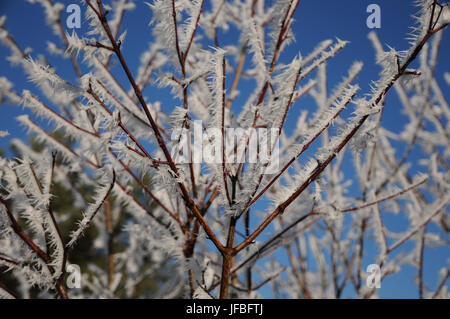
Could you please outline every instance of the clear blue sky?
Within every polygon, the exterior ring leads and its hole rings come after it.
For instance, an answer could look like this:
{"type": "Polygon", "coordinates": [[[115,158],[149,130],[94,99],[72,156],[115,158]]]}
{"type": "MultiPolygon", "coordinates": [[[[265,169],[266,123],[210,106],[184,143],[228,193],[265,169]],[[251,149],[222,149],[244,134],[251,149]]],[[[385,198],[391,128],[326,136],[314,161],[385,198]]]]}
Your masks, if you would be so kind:
{"type": "MultiPolygon", "coordinates": [[[[381,28],[376,31],[382,43],[387,44],[399,50],[408,49],[408,43],[405,38],[413,22],[411,15],[417,11],[412,0],[356,0],[302,0],[296,13],[293,31],[296,37],[296,42],[292,43],[281,59],[286,61],[300,51],[306,56],[320,41],[337,37],[351,43],[328,64],[329,75],[328,85],[331,90],[346,73],[351,64],[357,60],[364,62],[364,67],[356,82],[363,88],[360,94],[368,93],[370,81],[376,80],[380,69],[375,63],[375,54],[367,35],[371,30],[366,27],[366,7],[373,2],[381,6],[381,28]]],[[[19,0],[0,0],[0,15],[6,14],[8,18],[6,26],[18,41],[21,47],[30,47],[34,49],[32,56],[36,57],[42,53],[46,54],[46,39],[60,44],[58,37],[54,36],[44,22],[44,15],[41,7],[19,0]]],[[[124,26],[128,31],[126,42],[124,46],[124,53],[132,70],[136,71],[139,63],[140,52],[147,48],[147,43],[152,39],[151,30],[148,24],[151,18],[151,13],[144,1],[136,0],[137,8],[126,16],[124,26]]],[[[379,295],[386,298],[394,297],[415,298],[418,294],[414,279],[417,271],[411,267],[406,267],[399,276],[395,276],[384,281],[379,295]]],[[[11,137],[25,138],[23,127],[19,127],[14,118],[24,112],[22,109],[7,105],[0,105],[0,130],[8,130],[11,134],[8,138],[0,139],[0,148],[7,149],[11,137]]],[[[10,66],[5,58],[10,52],[0,45],[0,76],[5,76],[15,84],[15,88],[20,92],[24,88],[37,92],[36,88],[28,81],[20,68],[10,66]]],[[[425,279],[433,288],[436,283],[436,271],[445,265],[450,253],[448,249],[426,249],[425,279]]],[[[389,95],[387,102],[388,106],[383,117],[383,125],[392,130],[398,130],[405,122],[405,118],[400,112],[400,106],[393,90],[389,95]]],[[[443,80],[444,71],[450,71],[450,43],[447,29],[441,48],[441,56],[437,70],[437,79],[444,90],[444,94],[450,102],[449,91],[443,80]]],[[[75,81],[75,75],[69,61],[51,56],[50,62],[57,67],[58,73],[64,74],[67,79],[75,81]]],[[[295,124],[301,104],[297,109],[294,108],[287,121],[288,127],[295,124]]],[[[236,36],[232,31],[222,35],[223,42],[230,41],[236,36]]],[[[374,261],[369,256],[363,265],[365,267],[374,261]]],[[[60,1],[67,4],[79,2],[74,0],[60,1]]],[[[162,96],[151,100],[168,101],[162,96]]],[[[84,24],[79,34],[86,28],[84,24]]],[[[125,87],[130,87],[123,80],[125,87]]],[[[348,167],[352,165],[349,160],[348,167]]],[[[272,4],[272,0],[266,1],[272,4]]]]}

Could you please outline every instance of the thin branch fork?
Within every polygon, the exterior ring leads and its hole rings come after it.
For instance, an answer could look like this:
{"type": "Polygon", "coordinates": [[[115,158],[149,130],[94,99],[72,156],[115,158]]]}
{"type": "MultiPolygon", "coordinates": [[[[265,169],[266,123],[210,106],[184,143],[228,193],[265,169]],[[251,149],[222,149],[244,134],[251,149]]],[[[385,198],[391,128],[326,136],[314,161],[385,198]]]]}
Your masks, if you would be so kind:
{"type": "Polygon", "coordinates": [[[117,154],[110,149],[111,154],[116,158],[116,159],[124,168],[135,180],[144,190],[147,194],[151,196],[152,199],[174,219],[180,227],[183,232],[185,228],[179,217],[160,201],[158,197],[156,197],[150,189],[143,183],[141,179],[137,177],[129,167],[119,158],[117,154]]]}
{"type": "MultiPolygon", "coordinates": [[[[288,199],[277,207],[260,225],[254,232],[253,234],[235,248],[235,251],[238,252],[244,248],[256,238],[278,215],[282,214],[289,205],[314,181],[323,171],[350,140],[364,123],[370,115],[364,115],[359,121],[353,129],[335,149],[333,153],[321,164],[317,168],[305,183],[300,186],[298,190],[293,193],[288,199]]],[[[449,23],[443,25],[438,28],[431,30],[427,33],[414,50],[410,56],[405,62],[399,72],[395,75],[391,81],[375,100],[375,106],[379,103],[396,81],[405,71],[409,65],[416,57],[430,37],[435,33],[449,25],[449,23]]]]}
{"type": "Polygon", "coordinates": [[[174,28],[175,38],[175,42],[176,50],[181,69],[182,71],[183,77],[185,77],[185,65],[183,61],[183,54],[180,49],[179,43],[178,30],[177,23],[177,19],[175,5],[175,0],[173,0],[171,1],[172,11],[172,16],[174,28]]]}
{"type": "MultiPolygon", "coordinates": [[[[294,227],[301,222],[307,219],[312,216],[319,215],[319,213],[312,211],[300,217],[280,232],[275,235],[265,242],[262,246],[258,248],[258,250],[248,257],[243,261],[241,261],[238,265],[231,269],[229,276],[234,276],[243,267],[254,259],[262,254],[269,248],[273,245],[273,243],[280,239],[285,234],[294,227]]],[[[211,290],[217,287],[222,282],[220,281],[212,285],[210,289],[211,290]]],[[[236,248],[232,252],[234,256],[239,252],[236,248]]],[[[250,244],[254,243],[252,241],[250,244]]]]}
{"type": "Polygon", "coordinates": [[[354,96],[352,96],[346,102],[343,108],[338,111],[326,125],[313,136],[302,148],[296,155],[290,159],[286,165],[282,168],[278,174],[274,176],[272,180],[257,194],[259,195],[254,196],[248,204],[247,209],[252,205],[268,190],[295,161],[301,156],[318,137],[322,134],[341,113],[348,104],[352,101],[354,96]]]}
{"type": "Polygon", "coordinates": [[[88,43],[85,45],[90,46],[97,48],[105,49],[108,50],[112,52],[114,52],[114,48],[112,46],[108,46],[98,42],[94,43],[88,43]]]}
{"type": "MultiPolygon", "coordinates": [[[[229,235],[226,246],[225,248],[216,237],[203,218],[205,213],[204,206],[198,206],[190,196],[186,188],[181,182],[178,184],[181,190],[183,198],[187,205],[192,211],[197,218],[194,228],[200,225],[204,228],[209,237],[223,255],[235,255],[239,252],[238,248],[243,249],[253,242],[253,241],[270,223],[273,219],[282,214],[289,205],[307,188],[310,183],[316,179],[319,175],[331,162],[335,158],[336,152],[323,163],[320,163],[317,169],[303,185],[283,203],[256,229],[254,233],[247,237],[247,239],[242,243],[234,248],[233,247],[233,236],[229,236],[232,232],[230,227],[229,235]],[[253,236],[253,240],[246,241],[253,236]]],[[[97,0],[98,6],[98,10],[91,4],[89,0],[85,0],[98,16],[104,27],[113,45],[110,47],[99,44],[99,48],[107,49],[113,51],[118,57],[132,85],[138,99],[144,110],[157,137],[158,144],[165,154],[167,159],[167,163],[175,174],[178,175],[176,166],[171,158],[166,155],[167,148],[162,136],[157,134],[160,130],[156,122],[152,123],[151,115],[146,106],[139,88],[133,81],[134,81],[122,55],[120,49],[120,44],[116,43],[115,39],[117,35],[111,37],[108,33],[109,27],[106,19],[106,15],[103,11],[101,0],[97,0]]],[[[403,193],[425,182],[425,181],[409,189],[379,200],[356,207],[346,209],[346,212],[353,211],[377,204],[384,200],[390,199],[403,193]]],[[[337,149],[338,153],[345,146],[368,117],[366,115],[361,121],[344,141],[337,149]]],[[[432,12],[432,17],[430,23],[429,32],[427,36],[432,34],[442,28],[442,26],[437,29],[434,29],[435,25],[432,24],[435,9],[437,2],[435,0],[432,12]]],[[[185,53],[184,55],[177,47],[180,63],[184,64],[190,45],[194,37],[194,33],[185,53]]],[[[396,81],[401,74],[408,74],[405,64],[403,67],[399,67],[398,76],[393,79],[392,83],[396,81]]],[[[390,84],[381,95],[386,95],[392,84],[390,84]]],[[[418,53],[412,52],[411,61],[412,61],[418,53]]],[[[285,41],[286,35],[282,36],[280,31],[280,39],[285,41]]],[[[225,184],[227,186],[226,173],[224,168],[224,174],[225,184]]],[[[227,190],[228,199],[231,203],[232,200],[227,190]]],[[[290,6],[286,14],[292,11],[290,6]]],[[[176,28],[176,16],[174,16],[175,26],[176,28]]],[[[230,268],[227,272],[233,274],[230,268]]],[[[233,191],[236,190],[235,185],[233,185],[233,191]]],[[[422,48],[419,43],[419,47],[418,51],[422,48]]],[[[196,22],[200,19],[200,13],[196,22]]],[[[192,181],[193,187],[195,187],[194,181],[192,181]]],[[[290,18],[291,20],[292,16],[294,9],[291,14],[290,18]]],[[[287,28],[289,23],[285,23],[287,28]]],[[[251,204],[254,203],[253,198],[251,204]]],[[[228,294],[224,293],[225,297],[228,294]]],[[[172,1],[173,5],[174,7],[174,1],[172,1]]],[[[257,195],[261,196],[262,194],[257,195]]]]}
{"type": "Polygon", "coordinates": [[[344,209],[338,210],[342,213],[345,213],[352,212],[363,209],[364,208],[378,204],[387,200],[389,200],[397,197],[416,188],[421,185],[425,183],[428,179],[428,176],[417,183],[407,188],[395,193],[385,197],[376,200],[356,207],[352,207],[344,209]]]}
{"type": "MultiPolygon", "coordinates": [[[[302,67],[301,64],[297,72],[293,87],[292,87],[290,95],[283,114],[282,120],[278,128],[278,134],[274,143],[270,150],[269,158],[271,156],[274,149],[275,145],[278,140],[285,122],[288,112],[293,102],[294,93],[298,83],[301,73],[302,67]]],[[[267,187],[260,192],[258,196],[254,197],[260,186],[263,179],[264,174],[260,174],[258,182],[254,189],[245,209],[240,214],[244,214],[255,201],[267,191],[270,187],[275,181],[292,163],[291,161],[285,168],[284,167],[281,171],[267,186],[267,187]]],[[[264,170],[266,170],[270,162],[264,163],[264,170]]],[[[295,161],[295,158],[292,160],[295,161]]]]}
{"type": "Polygon", "coordinates": [[[222,109],[221,114],[221,131],[222,163],[222,176],[224,184],[225,189],[226,197],[231,208],[232,204],[233,205],[228,188],[227,174],[226,167],[226,161],[225,138],[225,114],[226,110],[225,99],[225,85],[226,85],[225,81],[226,67],[225,58],[223,55],[222,60],[222,70],[223,74],[222,79],[222,84],[221,109],[222,109]]]}

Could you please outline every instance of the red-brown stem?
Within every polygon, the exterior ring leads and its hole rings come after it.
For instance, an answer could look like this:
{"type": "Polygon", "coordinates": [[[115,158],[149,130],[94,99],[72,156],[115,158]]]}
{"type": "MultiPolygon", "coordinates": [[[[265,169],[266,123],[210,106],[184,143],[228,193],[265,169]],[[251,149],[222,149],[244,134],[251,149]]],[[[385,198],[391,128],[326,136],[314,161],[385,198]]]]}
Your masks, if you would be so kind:
{"type": "Polygon", "coordinates": [[[424,226],[422,230],[422,232],[420,236],[420,240],[419,259],[418,280],[419,282],[418,287],[419,285],[419,299],[423,299],[424,284],[423,279],[424,256],[425,240],[425,230],[426,226],[424,226]]]}
{"type": "Polygon", "coordinates": [[[107,261],[108,269],[107,273],[108,283],[108,287],[111,289],[114,278],[115,267],[114,264],[114,245],[113,228],[111,210],[111,205],[109,200],[106,200],[104,204],[105,220],[107,235],[107,261]]]}
{"type": "Polygon", "coordinates": [[[234,254],[233,251],[234,238],[236,223],[237,219],[233,216],[230,220],[230,224],[228,232],[228,235],[226,247],[222,255],[223,259],[222,264],[222,271],[220,291],[220,299],[224,299],[228,298],[228,294],[230,278],[230,273],[234,254]]]}
{"type": "MultiPolygon", "coordinates": [[[[36,122],[29,118],[27,119],[45,135],[50,139],[56,144],[70,153],[74,156],[80,158],[79,154],[78,154],[73,150],[69,147],[55,138],[46,131],[41,128],[36,122]]],[[[96,164],[94,163],[90,160],[86,159],[86,162],[90,165],[96,168],[101,168],[96,164]]]]}
{"type": "MultiPolygon", "coordinates": [[[[287,10],[284,18],[282,24],[275,48],[274,54],[272,58],[269,70],[269,77],[271,77],[276,65],[281,50],[282,44],[284,40],[284,33],[287,31],[289,24],[287,20],[292,3],[292,0],[287,10]]],[[[264,100],[267,90],[269,86],[269,80],[267,80],[264,85],[259,95],[256,105],[260,106],[264,100]]],[[[258,117],[258,112],[256,109],[254,116],[252,127],[255,128],[258,117]]],[[[243,163],[242,160],[236,172],[236,176],[239,175],[243,167],[243,163]]],[[[251,135],[250,135],[246,142],[244,153],[245,157],[249,143],[251,135]]],[[[294,13],[300,1],[298,1],[291,15],[294,13]]]]}
{"type": "MultiPolygon", "coordinates": [[[[150,128],[151,130],[151,128],[149,124],[134,113],[123,103],[113,94],[111,92],[103,83],[98,80],[96,80],[97,84],[102,87],[111,99],[112,99],[119,105],[127,111],[131,116],[142,124],[150,128]]],[[[127,94],[118,82],[117,83],[123,91],[123,93],[127,94]]],[[[160,129],[163,134],[165,134],[164,130],[160,125],[160,129]]],[[[140,113],[141,111],[138,106],[134,103],[132,104],[137,107],[139,111],[140,113]]],[[[115,80],[114,76],[113,79],[115,80]]],[[[105,71],[107,70],[106,68],[105,71]]]]}
{"type": "MultiPolygon", "coordinates": [[[[271,147],[269,156],[271,156],[274,148],[278,139],[281,134],[282,128],[286,119],[289,109],[292,104],[294,94],[301,72],[301,66],[300,66],[295,79],[288,102],[285,108],[282,119],[278,128],[278,132],[277,139],[273,144],[273,146],[271,147]]],[[[260,174],[258,182],[255,187],[245,209],[240,213],[242,214],[261,196],[267,191],[267,190],[284,171],[283,169],[278,176],[276,176],[267,186],[264,190],[257,195],[259,196],[254,197],[262,181],[264,174],[260,174]]],[[[264,169],[266,169],[269,163],[268,161],[264,166],[264,169]]],[[[291,164],[290,162],[285,169],[291,164]]]]}
{"type": "MultiPolygon", "coordinates": [[[[120,29],[122,22],[125,10],[122,10],[120,15],[119,20],[116,26],[115,34],[114,35],[114,39],[117,39],[118,35],[119,35],[120,29]]],[[[108,66],[110,62],[112,55],[109,55],[105,63],[106,66],[108,66]]]]}
{"type": "Polygon", "coordinates": [[[359,247],[358,254],[358,262],[356,268],[356,289],[358,293],[361,287],[361,278],[362,270],[361,268],[364,250],[364,244],[365,234],[367,223],[367,218],[366,218],[362,220],[360,228],[360,234],[358,243],[359,247]]]}
{"type": "Polygon", "coordinates": [[[13,260],[0,256],[0,261],[10,264],[14,266],[18,266],[20,265],[19,262],[13,260]]]}
{"type": "Polygon", "coordinates": [[[367,203],[360,206],[339,210],[340,212],[345,213],[351,212],[365,208],[382,202],[399,196],[416,188],[424,183],[429,179],[427,177],[419,182],[413,185],[394,194],[379,199],[372,202],[367,203]]]}
{"type": "MultiPolygon", "coordinates": [[[[61,231],[56,221],[50,201],[48,208],[48,212],[50,216],[52,222],[57,232],[58,238],[63,248],[63,261],[61,267],[61,274],[57,281],[57,289],[63,299],[69,299],[63,282],[66,271],[67,255],[67,251],[61,231]]],[[[53,187],[54,169],[55,171],[56,159],[57,154],[55,151],[52,155],[52,163],[50,179],[49,193],[51,193],[53,187]]],[[[36,178],[36,183],[40,184],[39,182],[36,178]]],[[[34,174],[34,169],[33,172],[34,174]]]]}
{"type": "MultiPolygon", "coordinates": [[[[18,223],[14,216],[10,210],[6,202],[0,196],[0,203],[4,206],[9,219],[11,223],[12,228],[17,235],[25,242],[30,249],[34,252],[44,261],[48,268],[51,273],[54,273],[54,269],[48,265],[51,263],[51,258],[35,244],[31,238],[27,235],[18,223]]],[[[56,288],[60,296],[64,299],[68,299],[67,293],[63,285],[60,277],[56,284],[56,288]]]]}

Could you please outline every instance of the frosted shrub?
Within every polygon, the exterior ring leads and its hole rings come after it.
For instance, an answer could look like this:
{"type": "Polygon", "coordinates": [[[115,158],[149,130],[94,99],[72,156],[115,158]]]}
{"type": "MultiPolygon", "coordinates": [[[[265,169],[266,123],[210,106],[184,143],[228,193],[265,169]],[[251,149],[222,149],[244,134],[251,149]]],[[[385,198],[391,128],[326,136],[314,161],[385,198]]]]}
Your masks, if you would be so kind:
{"type": "MultiPolygon", "coordinates": [[[[375,33],[369,34],[382,70],[378,78],[374,77],[370,94],[363,94],[354,82],[363,65],[356,61],[333,91],[327,90],[327,65],[348,43],[338,39],[319,42],[313,52],[298,54],[286,65],[279,61],[285,47],[295,39],[291,25],[300,0],[251,1],[199,0],[155,0],[148,3],[153,40],[142,54],[138,70],[130,70],[122,49],[129,44],[126,39],[127,12],[135,8],[132,0],[82,1],[89,31],[85,34],[65,30],[61,17],[64,5],[47,0],[32,0],[45,8],[46,22],[62,41],[48,44],[48,52],[65,57],[72,64],[78,80],[71,83],[9,34],[4,16],[0,22],[0,40],[11,52],[7,58],[15,67],[21,67],[37,89],[17,92],[7,78],[0,78],[0,100],[29,109],[35,116],[21,115],[17,119],[45,148],[39,151],[14,138],[11,142],[21,158],[0,160],[0,267],[19,283],[14,289],[0,283],[0,297],[28,297],[37,288],[39,297],[84,298],[136,297],[137,288],[145,278],[161,276],[156,289],[140,292],[139,297],[158,298],[190,297],[195,298],[259,298],[263,285],[271,285],[275,298],[339,298],[347,288],[352,296],[363,298],[378,297],[378,288],[368,284],[365,257],[380,268],[380,282],[410,264],[417,269],[416,281],[420,297],[448,297],[446,285],[450,269],[443,267],[432,286],[424,283],[424,249],[448,246],[450,187],[449,163],[450,151],[449,106],[435,76],[442,76],[436,68],[444,30],[449,24],[449,6],[432,0],[421,0],[409,49],[399,52],[382,44],[375,33]],[[81,288],[68,289],[66,279],[73,251],[90,228],[97,230],[93,246],[109,258],[101,265],[87,260],[81,277],[81,288]],[[409,123],[396,133],[380,125],[385,107],[385,97],[396,92],[409,123]],[[69,211],[55,211],[56,183],[75,198],[72,209],[81,212],[78,221],[70,224],[71,232],[62,232],[62,224],[71,218],[69,211]],[[296,102],[309,94],[317,107],[312,114],[302,111],[291,134],[285,132],[285,122],[296,102]],[[240,31],[239,42],[221,47],[218,32],[232,27],[240,31]],[[400,211],[406,222],[402,231],[392,231],[389,222],[400,211]],[[145,93],[148,87],[170,94],[169,98],[145,93]],[[196,161],[197,152],[215,157],[213,161],[196,161]],[[351,158],[355,170],[343,170],[343,162],[351,158]],[[255,143],[257,129],[271,133],[255,143]],[[53,133],[56,129],[73,142],[65,143],[53,133]],[[252,89],[246,101],[239,99],[240,91],[252,89]],[[94,190],[89,199],[79,190],[84,187],[94,190]],[[420,148],[420,156],[409,156],[415,148],[420,148]],[[113,247],[117,240],[125,246],[118,250],[113,247]],[[230,129],[241,129],[240,133],[229,134],[230,129]],[[178,105],[164,105],[169,99],[178,105]],[[245,76],[252,84],[242,84],[245,76]],[[125,212],[126,221],[118,222],[125,212]],[[360,189],[349,191],[352,184],[360,189]]],[[[7,131],[0,131],[0,138],[8,135],[7,131]]]]}

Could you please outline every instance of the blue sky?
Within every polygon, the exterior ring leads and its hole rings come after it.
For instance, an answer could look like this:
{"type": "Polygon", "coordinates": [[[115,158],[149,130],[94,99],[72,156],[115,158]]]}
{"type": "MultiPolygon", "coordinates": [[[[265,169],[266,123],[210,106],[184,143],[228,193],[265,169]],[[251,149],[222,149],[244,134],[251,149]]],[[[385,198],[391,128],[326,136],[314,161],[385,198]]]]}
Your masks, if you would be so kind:
{"type": "MultiPolygon", "coordinates": [[[[376,3],[381,7],[381,28],[376,30],[381,42],[402,51],[409,47],[405,36],[410,32],[409,26],[413,24],[412,14],[417,12],[412,0],[355,0],[302,0],[296,12],[293,27],[296,41],[290,45],[281,58],[282,62],[286,62],[300,51],[303,55],[307,55],[320,41],[337,37],[351,42],[327,65],[329,73],[328,84],[330,92],[347,73],[348,69],[354,61],[363,61],[364,67],[356,81],[361,87],[360,95],[369,92],[370,81],[377,79],[380,69],[375,63],[375,54],[367,35],[371,30],[366,27],[366,9],[369,4],[376,3]]],[[[0,15],[6,14],[8,19],[5,25],[18,41],[22,48],[33,47],[32,57],[36,57],[40,54],[46,54],[46,40],[60,43],[45,24],[42,8],[24,1],[10,0],[0,0],[0,15]]],[[[137,8],[126,16],[124,27],[128,30],[126,42],[123,49],[131,70],[136,71],[139,64],[140,53],[148,47],[148,42],[152,40],[151,29],[148,24],[151,19],[151,12],[143,1],[136,0],[137,8]]],[[[413,298],[418,296],[417,288],[413,281],[417,270],[411,267],[406,267],[399,276],[388,278],[383,284],[380,294],[384,298],[396,297],[413,298]]],[[[0,140],[0,148],[7,149],[11,138],[25,138],[24,129],[18,126],[14,118],[24,112],[21,108],[7,105],[0,105],[0,130],[8,130],[11,135],[0,140]]],[[[28,82],[20,67],[11,67],[5,58],[10,52],[0,45],[0,76],[5,76],[15,84],[16,91],[20,91],[25,88],[37,92],[36,88],[28,82]]],[[[446,265],[446,261],[450,256],[449,249],[426,249],[425,279],[433,288],[436,283],[436,271],[441,267],[446,265]]],[[[384,126],[397,132],[405,123],[405,118],[400,112],[400,105],[393,90],[388,97],[383,122],[384,126]]],[[[449,91],[443,79],[444,71],[450,71],[450,43],[447,30],[441,47],[439,63],[437,67],[437,78],[448,101],[450,100],[449,91]]],[[[76,78],[69,61],[50,55],[50,61],[65,78],[75,82],[76,78]]],[[[313,101],[306,99],[290,111],[287,123],[287,131],[292,128],[302,107],[313,101]]],[[[230,42],[238,36],[231,30],[220,35],[223,42],[230,42]]],[[[162,96],[153,98],[168,105],[168,113],[175,102],[162,96]]],[[[116,72],[125,87],[129,87],[121,72],[116,72]]],[[[363,268],[373,262],[368,255],[363,268]]],[[[395,227],[401,227],[401,219],[394,221],[395,227]]],[[[347,168],[351,169],[352,164],[350,160],[346,163],[347,168]]],[[[61,1],[68,5],[77,0],[61,1]]],[[[79,33],[86,29],[84,24],[79,33]]],[[[153,94],[151,90],[143,93],[153,94]]]]}

